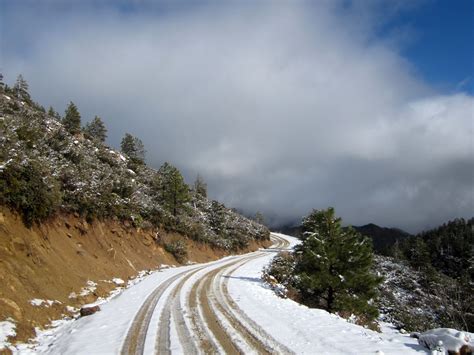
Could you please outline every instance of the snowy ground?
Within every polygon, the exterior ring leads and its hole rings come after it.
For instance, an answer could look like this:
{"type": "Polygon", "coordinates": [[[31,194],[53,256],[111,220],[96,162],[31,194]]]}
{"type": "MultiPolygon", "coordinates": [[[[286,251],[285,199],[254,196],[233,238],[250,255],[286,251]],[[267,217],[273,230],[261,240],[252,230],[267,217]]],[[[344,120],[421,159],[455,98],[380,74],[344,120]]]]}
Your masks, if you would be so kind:
{"type": "MultiPolygon", "coordinates": [[[[419,346],[416,340],[385,326],[382,334],[365,329],[321,310],[307,308],[287,299],[279,298],[263,284],[260,278],[261,270],[281,248],[289,248],[288,244],[280,239],[278,248],[258,251],[244,255],[228,257],[214,262],[167,269],[153,273],[109,301],[101,304],[101,312],[73,321],[59,321],[56,328],[40,332],[35,345],[18,345],[14,351],[23,354],[39,353],[62,354],[78,354],[159,353],[171,351],[172,353],[227,352],[257,353],[275,351],[279,353],[316,354],[426,354],[425,349],[419,346]]],[[[298,242],[295,238],[275,234],[274,238],[283,238],[292,245],[298,242]]],[[[6,332],[12,330],[5,325],[6,332]]]]}
{"type": "MultiPolygon", "coordinates": [[[[374,354],[378,352],[386,354],[399,354],[426,353],[425,349],[419,346],[417,340],[400,333],[387,325],[382,326],[384,333],[381,334],[350,323],[340,317],[318,309],[311,309],[290,300],[279,298],[261,282],[261,269],[269,263],[274,254],[270,252],[267,256],[248,262],[234,272],[230,278],[229,287],[230,293],[242,310],[259,324],[276,339],[298,354],[374,354]]],[[[291,240],[293,244],[297,242],[294,238],[285,236],[285,238],[291,240]]]]}

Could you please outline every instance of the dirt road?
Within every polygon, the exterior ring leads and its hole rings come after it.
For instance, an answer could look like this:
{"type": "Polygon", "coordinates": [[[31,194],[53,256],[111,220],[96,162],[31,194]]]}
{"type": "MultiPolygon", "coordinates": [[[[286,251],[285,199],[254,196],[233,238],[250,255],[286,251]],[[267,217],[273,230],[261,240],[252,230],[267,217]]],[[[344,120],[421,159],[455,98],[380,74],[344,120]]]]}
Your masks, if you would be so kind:
{"type": "MultiPolygon", "coordinates": [[[[124,340],[121,350],[122,354],[146,354],[150,353],[167,354],[174,352],[189,354],[206,354],[225,353],[229,354],[250,353],[268,354],[275,353],[291,353],[291,351],[270,336],[241,310],[230,296],[227,287],[228,281],[235,270],[250,261],[267,255],[268,250],[261,250],[248,254],[227,258],[219,262],[208,265],[200,265],[175,275],[160,283],[144,302],[136,314],[124,340]],[[154,321],[158,321],[158,331],[153,333],[149,329],[157,329],[149,325],[154,321]]],[[[273,245],[271,250],[288,248],[289,243],[284,239],[272,235],[273,245]]]]}

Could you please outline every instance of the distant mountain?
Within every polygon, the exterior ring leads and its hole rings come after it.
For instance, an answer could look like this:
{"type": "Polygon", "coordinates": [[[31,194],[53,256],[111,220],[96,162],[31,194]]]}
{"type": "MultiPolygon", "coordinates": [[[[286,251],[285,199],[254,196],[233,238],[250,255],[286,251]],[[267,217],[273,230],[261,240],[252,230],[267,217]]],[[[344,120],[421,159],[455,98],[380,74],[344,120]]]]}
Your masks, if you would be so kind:
{"type": "MultiPolygon", "coordinates": [[[[398,240],[406,239],[412,235],[398,228],[391,228],[381,227],[375,224],[371,223],[363,226],[351,226],[357,231],[363,235],[372,239],[375,252],[381,254],[387,254],[390,247],[398,240]]],[[[301,225],[288,224],[290,225],[285,225],[275,228],[276,231],[296,237],[300,237],[302,233],[302,229],[301,225]]]]}
{"type": "Polygon", "coordinates": [[[372,223],[366,225],[360,226],[352,226],[354,229],[363,235],[368,237],[372,239],[373,243],[374,251],[380,254],[387,254],[389,248],[398,240],[402,240],[407,238],[411,236],[410,234],[400,229],[396,228],[391,228],[381,227],[372,223]]]}

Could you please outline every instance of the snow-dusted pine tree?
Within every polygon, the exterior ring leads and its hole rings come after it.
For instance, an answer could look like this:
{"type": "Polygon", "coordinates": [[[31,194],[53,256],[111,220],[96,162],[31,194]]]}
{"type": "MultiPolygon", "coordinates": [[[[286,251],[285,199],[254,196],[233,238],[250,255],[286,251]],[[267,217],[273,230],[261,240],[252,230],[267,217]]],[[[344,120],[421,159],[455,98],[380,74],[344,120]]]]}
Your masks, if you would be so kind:
{"type": "Polygon", "coordinates": [[[29,101],[31,100],[29,92],[28,93],[29,86],[27,82],[22,75],[23,74],[19,74],[17,78],[16,82],[13,88],[15,93],[16,97],[21,100],[29,101]]]}
{"type": "Polygon", "coordinates": [[[224,231],[225,213],[225,207],[217,201],[212,201],[210,210],[209,219],[209,223],[213,231],[218,235],[223,235],[224,231]]]}
{"type": "Polygon", "coordinates": [[[159,168],[158,174],[157,189],[160,201],[166,209],[176,217],[183,208],[185,203],[190,200],[189,189],[184,180],[181,174],[177,168],[166,162],[159,168]]]}
{"type": "Polygon", "coordinates": [[[194,183],[194,191],[198,194],[204,197],[207,197],[207,185],[201,176],[198,174],[194,183]]]}
{"type": "Polygon", "coordinates": [[[76,105],[71,101],[68,106],[65,112],[65,117],[64,115],[63,122],[64,126],[68,132],[72,134],[76,134],[80,132],[81,130],[81,117],[76,105]]]}
{"type": "Polygon", "coordinates": [[[84,133],[91,139],[95,139],[101,142],[105,142],[105,140],[107,137],[107,130],[102,120],[99,116],[95,116],[93,120],[91,122],[87,123],[84,129],[84,133]]]}
{"type": "Polygon", "coordinates": [[[131,159],[134,164],[145,164],[145,153],[146,153],[143,142],[139,138],[132,135],[128,133],[126,133],[121,142],[121,151],[125,154],[131,159]]]}
{"type": "Polygon", "coordinates": [[[59,113],[51,106],[50,106],[47,113],[48,115],[49,116],[53,118],[58,121],[61,121],[61,117],[59,113]]]}
{"type": "Polygon", "coordinates": [[[336,217],[333,207],[325,210],[315,210],[309,215],[303,219],[303,242],[295,248],[297,259],[295,269],[297,284],[303,302],[311,306],[323,308],[330,312],[352,313],[363,317],[367,320],[371,320],[377,316],[377,310],[372,304],[372,300],[376,295],[376,288],[381,280],[372,273],[373,254],[370,242],[351,228],[342,228],[341,219],[336,217]]]}
{"type": "Polygon", "coordinates": [[[0,71],[0,93],[3,93],[5,88],[5,85],[3,81],[3,75],[0,71]]]}

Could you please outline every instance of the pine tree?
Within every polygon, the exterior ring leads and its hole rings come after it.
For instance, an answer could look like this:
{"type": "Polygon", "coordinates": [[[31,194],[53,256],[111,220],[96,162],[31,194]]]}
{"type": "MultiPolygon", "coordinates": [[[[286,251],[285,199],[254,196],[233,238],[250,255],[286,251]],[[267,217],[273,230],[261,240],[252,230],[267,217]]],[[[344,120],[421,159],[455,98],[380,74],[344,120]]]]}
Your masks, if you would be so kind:
{"type": "Polygon", "coordinates": [[[72,134],[76,134],[80,132],[81,130],[81,117],[79,112],[76,106],[73,102],[70,102],[65,112],[65,115],[62,121],[67,131],[72,134]]]}
{"type": "Polygon", "coordinates": [[[224,232],[225,212],[225,207],[217,201],[213,200],[211,203],[211,205],[209,217],[209,223],[212,230],[218,235],[222,236],[224,232]]]}
{"type": "Polygon", "coordinates": [[[207,197],[207,185],[199,174],[198,174],[194,183],[194,191],[198,194],[204,197],[207,197]]]}
{"type": "Polygon", "coordinates": [[[367,319],[374,319],[377,315],[377,310],[370,302],[376,295],[376,286],[382,281],[371,272],[373,261],[373,253],[370,241],[351,228],[342,229],[341,224],[341,219],[336,217],[332,207],[325,210],[314,210],[310,215],[303,219],[303,242],[295,248],[295,252],[298,257],[295,268],[300,292],[303,300],[308,305],[323,308],[330,312],[348,312],[358,315],[362,315],[367,319]]]}
{"type": "Polygon", "coordinates": [[[132,156],[135,152],[134,138],[131,134],[127,133],[126,133],[121,142],[121,151],[129,156],[132,156]]]}
{"type": "Polygon", "coordinates": [[[105,140],[107,136],[107,130],[103,122],[99,116],[95,116],[95,117],[91,122],[87,123],[85,128],[84,129],[85,134],[90,138],[95,139],[101,142],[105,142],[105,140]]]}
{"type": "Polygon", "coordinates": [[[406,242],[408,247],[406,251],[405,251],[408,258],[411,262],[412,266],[419,270],[424,269],[431,267],[430,253],[429,252],[428,247],[426,243],[422,238],[418,237],[411,237],[406,242]]]}
{"type": "Polygon", "coordinates": [[[56,111],[54,109],[51,105],[48,110],[48,116],[52,117],[53,118],[58,121],[61,121],[61,117],[59,113],[56,111]]]}
{"type": "Polygon", "coordinates": [[[126,133],[121,142],[121,151],[125,154],[131,159],[133,163],[144,164],[145,158],[145,153],[146,153],[143,142],[139,138],[135,137],[128,133],[126,133]]]}
{"type": "Polygon", "coordinates": [[[3,77],[4,78],[2,73],[0,71],[0,93],[3,93],[5,90],[5,85],[3,81],[3,77]]]}
{"type": "Polygon", "coordinates": [[[182,211],[186,202],[190,201],[189,188],[185,183],[181,174],[177,168],[166,162],[159,168],[158,177],[155,183],[155,188],[158,193],[159,200],[163,206],[175,216],[177,216],[180,211],[182,211]]]}
{"type": "Polygon", "coordinates": [[[28,91],[29,87],[28,83],[26,81],[20,73],[17,78],[16,82],[13,88],[15,94],[17,98],[23,100],[28,101],[30,100],[30,96],[28,91]]]}

